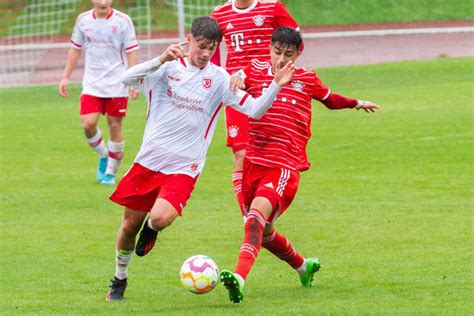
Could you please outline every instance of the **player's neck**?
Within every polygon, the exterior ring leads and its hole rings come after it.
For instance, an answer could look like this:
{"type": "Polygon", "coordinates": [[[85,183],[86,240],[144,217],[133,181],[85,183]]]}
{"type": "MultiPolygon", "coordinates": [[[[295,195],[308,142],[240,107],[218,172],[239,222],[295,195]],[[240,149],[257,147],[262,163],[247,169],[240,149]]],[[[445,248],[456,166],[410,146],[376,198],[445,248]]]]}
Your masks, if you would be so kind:
{"type": "Polygon", "coordinates": [[[255,2],[253,1],[258,1],[256,0],[235,0],[234,3],[235,7],[237,7],[239,9],[245,9],[252,5],[255,2]]]}
{"type": "Polygon", "coordinates": [[[111,13],[113,9],[112,8],[108,8],[110,9],[106,11],[100,10],[98,10],[94,9],[94,12],[97,19],[106,19],[111,13]]]}

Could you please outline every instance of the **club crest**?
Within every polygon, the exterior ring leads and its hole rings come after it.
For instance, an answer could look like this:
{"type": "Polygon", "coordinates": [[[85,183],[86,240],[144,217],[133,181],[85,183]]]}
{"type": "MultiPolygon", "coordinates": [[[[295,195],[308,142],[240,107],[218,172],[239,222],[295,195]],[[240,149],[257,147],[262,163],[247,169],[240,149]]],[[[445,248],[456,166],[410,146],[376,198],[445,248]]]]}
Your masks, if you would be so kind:
{"type": "Polygon", "coordinates": [[[210,78],[205,78],[207,77],[203,78],[203,87],[207,89],[211,88],[212,84],[212,79],[210,78]]]}
{"type": "Polygon", "coordinates": [[[256,26],[262,26],[264,23],[265,17],[261,15],[258,15],[253,17],[253,20],[256,26]]]}
{"type": "Polygon", "coordinates": [[[292,82],[292,89],[297,90],[295,91],[302,92],[303,90],[303,84],[300,82],[292,82]]]}

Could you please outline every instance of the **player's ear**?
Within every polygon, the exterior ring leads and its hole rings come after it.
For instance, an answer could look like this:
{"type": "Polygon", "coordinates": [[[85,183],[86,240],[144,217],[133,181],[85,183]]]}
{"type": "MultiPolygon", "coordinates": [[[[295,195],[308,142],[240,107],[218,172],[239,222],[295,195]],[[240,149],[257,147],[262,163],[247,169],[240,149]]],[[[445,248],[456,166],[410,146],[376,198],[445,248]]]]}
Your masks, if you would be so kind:
{"type": "Polygon", "coordinates": [[[186,36],[186,40],[189,42],[191,42],[191,39],[192,37],[190,33],[186,36]]]}

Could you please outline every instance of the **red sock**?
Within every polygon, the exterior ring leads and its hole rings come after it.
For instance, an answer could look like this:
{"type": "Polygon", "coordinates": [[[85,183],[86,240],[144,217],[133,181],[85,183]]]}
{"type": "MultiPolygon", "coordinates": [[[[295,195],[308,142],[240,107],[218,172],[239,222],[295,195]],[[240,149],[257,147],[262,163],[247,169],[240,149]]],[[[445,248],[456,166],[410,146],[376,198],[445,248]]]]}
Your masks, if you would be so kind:
{"type": "Polygon", "coordinates": [[[245,280],[247,276],[257,257],[261,247],[262,241],[263,231],[265,224],[265,218],[258,209],[252,208],[248,214],[247,217],[244,228],[244,239],[241,246],[237,264],[235,272],[239,274],[245,280]]]}
{"type": "Polygon", "coordinates": [[[242,184],[243,171],[241,170],[236,170],[233,172],[232,183],[233,181],[234,193],[235,194],[242,216],[246,215],[245,214],[243,208],[242,184]]]}
{"type": "Polygon", "coordinates": [[[271,235],[263,236],[262,245],[264,247],[277,257],[286,262],[293,268],[295,269],[299,267],[304,263],[304,259],[293,247],[288,239],[283,235],[279,233],[274,229],[271,235]]]}

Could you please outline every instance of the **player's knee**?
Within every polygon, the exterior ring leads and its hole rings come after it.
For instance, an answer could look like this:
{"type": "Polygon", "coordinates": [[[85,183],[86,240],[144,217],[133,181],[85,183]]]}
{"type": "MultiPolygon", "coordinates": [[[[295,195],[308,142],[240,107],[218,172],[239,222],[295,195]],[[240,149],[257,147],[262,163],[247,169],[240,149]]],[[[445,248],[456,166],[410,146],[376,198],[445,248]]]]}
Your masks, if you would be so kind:
{"type": "Polygon", "coordinates": [[[152,214],[150,218],[151,224],[152,227],[156,230],[162,230],[167,227],[171,225],[175,218],[176,217],[169,214],[152,214]]]}

